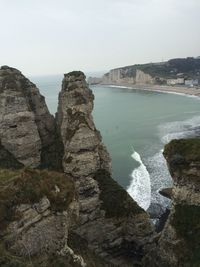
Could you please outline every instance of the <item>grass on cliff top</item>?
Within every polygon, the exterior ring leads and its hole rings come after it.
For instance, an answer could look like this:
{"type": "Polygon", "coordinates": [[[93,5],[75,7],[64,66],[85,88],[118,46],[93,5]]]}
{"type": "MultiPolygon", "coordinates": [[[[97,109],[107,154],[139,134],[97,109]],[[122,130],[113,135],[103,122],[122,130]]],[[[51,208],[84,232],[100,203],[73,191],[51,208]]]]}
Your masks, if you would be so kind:
{"type": "Polygon", "coordinates": [[[163,153],[166,158],[169,157],[176,155],[180,155],[181,156],[187,161],[200,161],[200,138],[195,138],[193,139],[187,139],[173,140],[168,144],[165,146],[164,153],[163,153]]]}
{"type": "Polygon", "coordinates": [[[108,218],[116,217],[118,218],[123,217],[127,217],[130,215],[134,215],[145,212],[144,211],[141,207],[138,206],[138,205],[128,194],[125,189],[121,187],[118,183],[111,178],[109,173],[104,170],[100,170],[95,174],[94,179],[97,180],[100,188],[100,198],[102,201],[102,209],[105,210],[107,219],[108,218]]]}
{"type": "Polygon", "coordinates": [[[0,170],[0,186],[1,186],[5,183],[6,183],[19,176],[21,172],[21,170],[1,169],[0,170]]]}
{"type": "Polygon", "coordinates": [[[15,171],[11,170],[2,170],[1,168],[0,173],[0,228],[4,227],[11,221],[15,219],[16,214],[14,209],[17,205],[24,204],[31,204],[39,202],[40,199],[45,196],[48,198],[51,204],[51,209],[57,211],[61,211],[66,210],[68,206],[74,198],[74,194],[75,190],[73,181],[62,173],[44,170],[24,169],[15,171]]]}
{"type": "Polygon", "coordinates": [[[175,213],[173,219],[172,224],[175,228],[177,233],[180,237],[184,239],[187,249],[188,252],[186,256],[191,265],[186,265],[188,266],[199,267],[200,265],[200,206],[190,205],[176,205],[175,208],[175,213]]]}
{"type": "Polygon", "coordinates": [[[81,71],[74,71],[64,74],[64,76],[71,76],[80,77],[78,76],[84,75],[85,76],[83,72],[81,71]]]}

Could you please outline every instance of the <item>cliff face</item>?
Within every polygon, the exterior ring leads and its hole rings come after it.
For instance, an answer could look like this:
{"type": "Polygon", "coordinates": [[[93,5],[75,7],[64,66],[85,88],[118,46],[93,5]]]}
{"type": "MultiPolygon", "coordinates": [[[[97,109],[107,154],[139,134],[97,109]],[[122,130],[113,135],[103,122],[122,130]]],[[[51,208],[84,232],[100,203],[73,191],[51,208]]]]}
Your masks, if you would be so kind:
{"type": "Polygon", "coordinates": [[[200,197],[199,190],[200,192],[200,139],[190,139],[186,140],[175,140],[170,142],[165,148],[164,155],[168,163],[170,172],[174,181],[174,186],[172,192],[173,205],[171,210],[170,215],[164,228],[160,235],[156,237],[156,241],[150,245],[150,252],[145,260],[145,266],[170,266],[174,267],[178,266],[182,267],[191,266],[199,266],[200,262],[200,197]]]}
{"type": "Polygon", "coordinates": [[[40,93],[36,86],[23,76],[20,71],[3,65],[0,70],[0,141],[1,145],[0,150],[0,158],[2,153],[7,153],[7,157],[4,157],[5,167],[8,167],[11,155],[15,159],[19,166],[39,167],[40,166],[46,167],[55,166],[59,161],[55,152],[56,134],[55,126],[56,126],[54,118],[50,114],[46,105],[44,97],[40,93]]]}
{"type": "Polygon", "coordinates": [[[92,78],[88,79],[88,83],[90,84],[94,84],[93,81],[96,81],[95,85],[96,84],[109,84],[124,85],[122,84],[132,85],[137,84],[135,85],[153,84],[156,82],[154,78],[149,74],[139,69],[135,68],[134,71],[129,72],[131,71],[128,69],[121,68],[117,69],[114,69],[112,70],[108,73],[104,75],[101,79],[97,80],[95,79],[97,78],[92,78]]]}
{"type": "MultiPolygon", "coordinates": [[[[200,58],[195,58],[190,57],[184,58],[172,59],[166,62],[151,63],[143,64],[137,64],[114,69],[111,70],[102,77],[98,82],[102,84],[131,85],[144,85],[159,84],[157,85],[167,84],[167,79],[174,79],[176,84],[184,84],[184,80],[191,79],[198,80],[200,84],[200,58]],[[182,77],[182,79],[178,78],[182,77]]],[[[92,81],[92,79],[89,80],[92,81]]]]}
{"type": "Polygon", "coordinates": [[[153,231],[147,213],[138,206],[129,196],[126,191],[111,178],[111,161],[100,134],[93,122],[92,114],[94,96],[88,87],[83,72],[73,72],[65,75],[63,80],[62,89],[59,95],[59,102],[58,111],[55,120],[49,113],[44,100],[37,88],[17,70],[5,66],[0,69],[0,126],[0,227],[1,231],[0,248],[0,265],[5,267],[10,266],[44,266],[92,267],[131,266],[140,264],[143,256],[143,246],[153,231]],[[65,173],[45,170],[38,170],[35,168],[45,168],[56,169],[61,166],[65,173]]]}
{"type": "Polygon", "coordinates": [[[67,243],[70,228],[76,221],[78,210],[77,202],[75,196],[75,189],[73,180],[62,173],[29,169],[21,170],[0,170],[0,266],[5,267],[9,266],[30,267],[35,266],[50,267],[66,266],[73,267],[85,267],[84,259],[74,253],[67,243]]]}
{"type": "Polygon", "coordinates": [[[73,72],[65,74],[59,96],[59,102],[58,111],[55,119],[49,114],[45,101],[34,84],[25,78],[18,70],[3,66],[0,70],[0,198],[0,266],[5,267],[11,266],[30,267],[34,266],[49,267],[58,267],[62,266],[75,267],[149,266],[156,267],[180,267],[199,266],[200,260],[200,195],[200,139],[178,140],[173,141],[165,147],[164,155],[168,163],[169,169],[174,181],[174,186],[169,195],[173,201],[172,209],[162,232],[155,235],[147,213],[132,200],[125,190],[114,181],[111,176],[111,161],[100,134],[96,128],[92,116],[94,95],[88,87],[83,72],[73,72]],[[53,169],[63,168],[64,172],[35,169],[47,167],[53,169]]]}
{"type": "Polygon", "coordinates": [[[143,254],[142,249],[144,244],[152,233],[152,229],[147,215],[129,196],[117,183],[112,180],[110,172],[110,158],[102,142],[100,134],[95,127],[91,113],[93,108],[93,101],[94,97],[91,90],[87,87],[84,74],[80,72],[66,74],[63,81],[62,90],[59,96],[58,120],[64,145],[64,153],[63,164],[64,172],[73,177],[75,182],[79,198],[79,221],[72,232],[72,236],[87,242],[88,249],[98,256],[103,258],[106,262],[111,263],[117,266],[132,266],[135,261],[140,261],[143,254]]]}

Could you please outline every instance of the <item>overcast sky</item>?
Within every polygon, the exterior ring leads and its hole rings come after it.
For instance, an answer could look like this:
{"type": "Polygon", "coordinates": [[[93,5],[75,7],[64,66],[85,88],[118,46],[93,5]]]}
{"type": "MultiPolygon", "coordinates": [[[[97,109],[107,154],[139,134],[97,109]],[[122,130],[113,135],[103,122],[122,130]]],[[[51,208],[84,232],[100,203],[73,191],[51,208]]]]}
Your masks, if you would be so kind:
{"type": "Polygon", "coordinates": [[[150,62],[166,60],[175,57],[200,56],[200,0],[0,0],[0,65],[9,65],[17,68],[27,75],[57,74],[73,70],[94,71],[105,71],[115,67],[150,62]]]}

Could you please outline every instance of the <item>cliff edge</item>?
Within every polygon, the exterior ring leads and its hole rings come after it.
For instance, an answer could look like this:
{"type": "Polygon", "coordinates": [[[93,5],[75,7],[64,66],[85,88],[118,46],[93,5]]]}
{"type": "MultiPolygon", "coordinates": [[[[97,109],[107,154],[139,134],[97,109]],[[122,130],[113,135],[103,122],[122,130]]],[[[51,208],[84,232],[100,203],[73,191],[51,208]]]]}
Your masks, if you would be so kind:
{"type": "Polygon", "coordinates": [[[172,190],[172,199],[173,203],[168,220],[162,232],[157,237],[156,235],[154,242],[147,248],[151,250],[146,258],[144,266],[159,267],[157,266],[185,267],[189,266],[196,267],[200,265],[200,199],[200,139],[190,139],[186,140],[174,140],[165,146],[164,155],[167,161],[170,173],[174,181],[174,186],[172,190]]]}

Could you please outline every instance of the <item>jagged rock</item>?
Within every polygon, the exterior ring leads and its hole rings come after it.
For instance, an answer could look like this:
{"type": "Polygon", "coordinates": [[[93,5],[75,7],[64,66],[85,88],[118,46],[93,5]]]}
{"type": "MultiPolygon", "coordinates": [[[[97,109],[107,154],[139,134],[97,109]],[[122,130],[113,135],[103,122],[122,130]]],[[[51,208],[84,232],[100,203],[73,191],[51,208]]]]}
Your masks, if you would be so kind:
{"type": "Polygon", "coordinates": [[[108,153],[102,142],[101,136],[95,127],[91,113],[93,108],[93,101],[94,97],[85,80],[85,75],[81,72],[72,72],[65,75],[63,80],[62,89],[59,95],[59,103],[57,115],[57,120],[64,146],[63,168],[65,172],[74,178],[79,197],[79,223],[74,227],[73,234],[86,243],[89,250],[109,263],[115,266],[133,266],[135,261],[139,262],[143,255],[143,245],[152,233],[153,230],[147,213],[138,206],[130,197],[125,190],[114,181],[111,177],[111,161],[108,153]]]}
{"type": "Polygon", "coordinates": [[[144,255],[143,246],[152,235],[153,229],[147,213],[137,205],[122,187],[117,184],[111,177],[111,159],[93,122],[92,114],[94,96],[88,87],[83,72],[73,72],[65,75],[59,97],[59,103],[56,121],[49,113],[44,100],[36,87],[17,70],[4,65],[0,70],[0,200],[0,267],[11,266],[29,267],[33,266],[50,267],[64,266],[73,267],[86,267],[137,266],[141,264],[141,260],[144,255]],[[44,170],[31,169],[36,167],[45,168],[61,169],[62,165],[65,174],[44,170]],[[21,169],[25,166],[32,167],[21,169]]]}
{"type": "Polygon", "coordinates": [[[160,190],[159,189],[159,194],[160,194],[165,197],[169,199],[172,199],[172,189],[174,188],[169,187],[171,188],[164,188],[160,190]]]}
{"type": "MultiPolygon", "coordinates": [[[[16,161],[24,166],[36,167],[40,166],[45,167],[57,167],[59,161],[58,156],[63,147],[58,148],[56,144],[56,126],[54,118],[50,114],[46,105],[44,97],[40,94],[38,88],[26,78],[22,74],[21,72],[13,68],[4,65],[0,70],[0,138],[1,146],[0,150],[8,151],[16,161]]],[[[4,161],[10,161],[10,157],[6,157],[4,161]]]]}
{"type": "Polygon", "coordinates": [[[0,168],[12,168],[16,169],[24,167],[23,166],[23,164],[18,161],[12,154],[1,145],[1,140],[0,143],[0,168]]]}
{"type": "Polygon", "coordinates": [[[63,161],[63,167],[65,172],[73,175],[73,177],[87,176],[91,173],[95,173],[96,170],[101,168],[103,163],[108,165],[103,167],[110,171],[110,159],[102,143],[100,134],[96,129],[91,114],[93,107],[93,101],[94,97],[91,90],[87,86],[83,72],[73,72],[65,75],[62,86],[62,90],[59,95],[59,103],[57,115],[58,126],[60,129],[60,134],[62,137],[65,151],[63,161]],[[104,158],[108,159],[105,163],[104,158]]]}
{"type": "MultiPolygon", "coordinates": [[[[5,170],[0,173],[0,237],[0,266],[50,266],[48,262],[49,258],[54,255],[63,259],[65,266],[71,266],[69,263],[74,261],[76,256],[67,244],[69,228],[75,223],[78,213],[78,207],[75,195],[75,189],[73,180],[61,173],[27,169],[16,171],[5,170]],[[66,246],[72,254],[63,252],[66,246]],[[59,187],[59,192],[55,189],[59,187]]],[[[76,266],[86,266],[80,264],[76,266]]]]}
{"type": "Polygon", "coordinates": [[[179,267],[200,266],[200,227],[199,229],[200,221],[200,143],[200,139],[189,139],[187,140],[173,140],[165,147],[164,154],[168,164],[170,172],[174,181],[174,186],[172,192],[172,197],[173,203],[171,211],[166,224],[158,239],[156,242],[152,242],[148,248],[150,251],[144,261],[144,267],[149,266],[156,267],[160,266],[167,267],[169,266],[174,267],[181,266],[179,267]]]}

